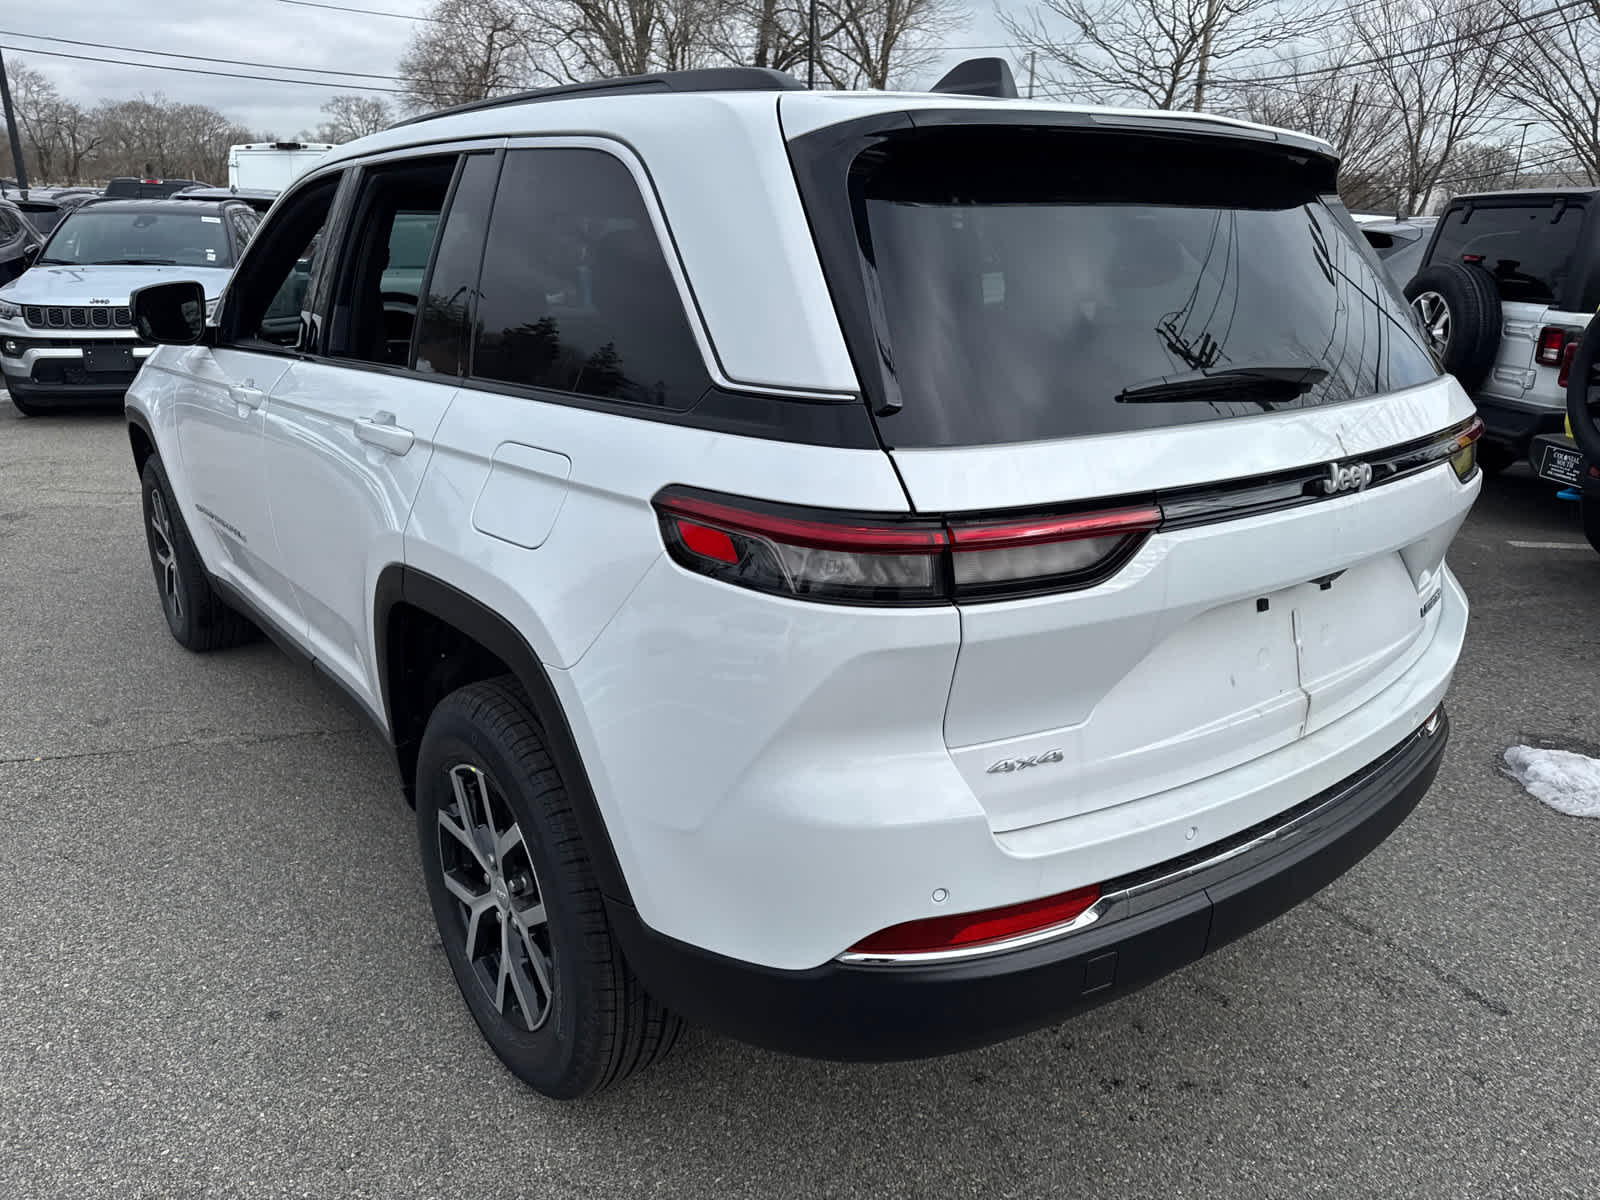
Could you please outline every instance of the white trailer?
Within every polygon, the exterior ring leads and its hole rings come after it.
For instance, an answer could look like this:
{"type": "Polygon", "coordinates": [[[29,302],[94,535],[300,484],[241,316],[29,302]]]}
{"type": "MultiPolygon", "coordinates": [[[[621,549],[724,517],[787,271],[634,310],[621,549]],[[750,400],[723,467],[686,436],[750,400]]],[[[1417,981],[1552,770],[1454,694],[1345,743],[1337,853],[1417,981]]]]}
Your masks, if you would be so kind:
{"type": "Polygon", "coordinates": [[[335,145],[330,143],[275,142],[231,145],[228,160],[229,186],[233,188],[281,191],[300,175],[309,169],[335,145]]]}

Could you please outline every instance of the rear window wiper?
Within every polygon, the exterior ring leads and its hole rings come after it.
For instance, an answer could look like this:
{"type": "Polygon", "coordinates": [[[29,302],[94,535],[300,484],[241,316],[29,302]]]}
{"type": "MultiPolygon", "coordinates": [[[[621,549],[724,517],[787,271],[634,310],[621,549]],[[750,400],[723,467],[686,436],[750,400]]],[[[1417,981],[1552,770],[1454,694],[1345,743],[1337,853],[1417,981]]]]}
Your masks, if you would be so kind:
{"type": "Polygon", "coordinates": [[[1115,398],[1118,403],[1142,403],[1206,401],[1233,396],[1246,401],[1288,400],[1301,395],[1326,378],[1329,372],[1324,368],[1310,364],[1261,363],[1240,365],[1224,368],[1206,368],[1148,380],[1126,387],[1115,398]]]}
{"type": "Polygon", "coordinates": [[[177,265],[176,260],[168,258],[120,258],[122,259],[100,260],[90,265],[177,265]]]}

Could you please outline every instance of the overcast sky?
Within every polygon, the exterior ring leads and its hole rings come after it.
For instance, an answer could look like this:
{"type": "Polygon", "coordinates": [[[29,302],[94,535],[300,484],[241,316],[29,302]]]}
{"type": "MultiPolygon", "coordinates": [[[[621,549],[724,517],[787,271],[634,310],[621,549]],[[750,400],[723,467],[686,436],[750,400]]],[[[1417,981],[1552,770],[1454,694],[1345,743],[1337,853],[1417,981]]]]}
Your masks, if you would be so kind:
{"type": "MultiPolygon", "coordinates": [[[[391,76],[415,25],[414,20],[322,10],[275,0],[38,0],[31,4],[9,4],[0,21],[0,41],[8,61],[24,61],[46,73],[65,97],[90,105],[103,98],[119,100],[162,91],[170,99],[213,106],[254,131],[288,137],[318,124],[320,106],[333,94],[358,91],[357,84],[391,87],[390,80],[295,73],[272,68],[291,65],[391,76]],[[155,61],[171,66],[315,80],[313,84],[290,84],[138,68],[45,55],[43,51],[110,59],[155,61]],[[267,68],[190,61],[28,38],[27,34],[273,65],[267,68]]],[[[948,43],[963,46],[1004,40],[988,2],[977,0],[966,28],[950,34],[948,43]]],[[[328,0],[346,6],[414,15],[428,11],[428,0],[328,0]]],[[[952,51],[941,63],[946,68],[965,57],[1001,53],[1001,49],[952,51]]],[[[922,86],[933,83],[941,70],[936,66],[922,86]]]]}

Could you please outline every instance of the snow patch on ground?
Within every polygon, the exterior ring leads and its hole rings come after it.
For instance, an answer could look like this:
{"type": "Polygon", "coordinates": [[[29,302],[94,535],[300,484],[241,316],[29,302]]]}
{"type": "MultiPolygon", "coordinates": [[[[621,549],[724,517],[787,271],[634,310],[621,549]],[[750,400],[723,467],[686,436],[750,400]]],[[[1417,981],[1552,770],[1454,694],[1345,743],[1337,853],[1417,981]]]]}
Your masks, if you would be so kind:
{"type": "Polygon", "coordinates": [[[1600,760],[1568,751],[1518,745],[1509,748],[1503,756],[1507,771],[1531,794],[1559,812],[1572,816],[1600,818],[1600,760]]]}

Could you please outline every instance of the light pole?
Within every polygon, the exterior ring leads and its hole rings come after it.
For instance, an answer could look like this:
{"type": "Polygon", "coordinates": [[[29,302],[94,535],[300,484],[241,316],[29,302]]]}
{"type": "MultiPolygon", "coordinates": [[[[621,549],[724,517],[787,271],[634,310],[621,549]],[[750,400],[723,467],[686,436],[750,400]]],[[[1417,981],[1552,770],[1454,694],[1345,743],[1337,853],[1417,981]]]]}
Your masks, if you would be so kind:
{"type": "Polygon", "coordinates": [[[810,0],[809,11],[808,89],[814,90],[815,86],[816,63],[817,57],[817,0],[810,0]]]}
{"type": "Polygon", "coordinates": [[[1520,122],[1521,132],[1512,183],[1514,188],[1520,180],[1520,170],[1526,138],[1527,127],[1537,122],[1530,121],[1520,122]]]}

